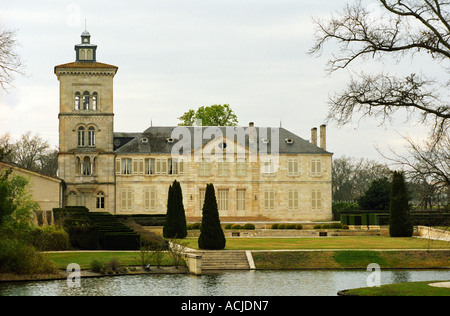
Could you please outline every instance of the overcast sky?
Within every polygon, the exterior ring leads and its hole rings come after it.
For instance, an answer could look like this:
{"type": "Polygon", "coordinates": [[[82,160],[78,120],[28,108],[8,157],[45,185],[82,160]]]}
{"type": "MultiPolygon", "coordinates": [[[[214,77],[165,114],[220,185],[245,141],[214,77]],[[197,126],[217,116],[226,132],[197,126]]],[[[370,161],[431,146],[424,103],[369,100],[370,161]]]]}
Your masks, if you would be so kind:
{"type": "MultiPolygon", "coordinates": [[[[12,88],[8,92],[0,91],[0,135],[9,132],[14,139],[29,130],[47,139],[56,148],[58,143],[59,83],[54,73],[54,66],[75,61],[74,45],[79,43],[87,18],[87,29],[91,35],[91,43],[98,45],[97,61],[119,66],[114,85],[115,132],[142,132],[150,126],[168,126],[179,124],[177,118],[189,109],[216,104],[229,104],[238,116],[239,124],[245,126],[252,121],[258,126],[283,127],[309,141],[311,128],[323,124],[328,113],[328,97],[344,89],[352,71],[375,69],[393,74],[404,74],[442,71],[425,57],[415,57],[400,64],[358,63],[351,69],[327,75],[325,68],[328,56],[334,52],[332,46],[320,57],[306,54],[313,44],[314,27],[312,17],[328,17],[350,0],[172,0],[124,1],[0,0],[0,23],[9,29],[17,29],[17,38],[21,44],[17,51],[25,64],[26,77],[17,77],[12,88]]],[[[375,146],[385,149],[389,146],[401,150],[404,144],[401,135],[409,134],[415,139],[426,136],[426,128],[415,125],[399,115],[390,125],[379,127],[375,120],[357,120],[342,129],[331,122],[327,130],[327,149],[335,154],[335,158],[343,156],[379,159],[375,146]]],[[[364,1],[372,10],[378,10],[373,1],[364,1]]]]}

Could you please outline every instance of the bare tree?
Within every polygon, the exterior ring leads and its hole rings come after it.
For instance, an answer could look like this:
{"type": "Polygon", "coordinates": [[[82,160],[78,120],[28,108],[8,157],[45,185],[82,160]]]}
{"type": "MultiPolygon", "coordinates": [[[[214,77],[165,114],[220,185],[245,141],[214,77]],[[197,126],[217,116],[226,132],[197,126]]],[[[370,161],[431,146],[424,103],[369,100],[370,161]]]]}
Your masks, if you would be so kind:
{"type": "Polygon", "coordinates": [[[29,131],[21,136],[19,140],[15,141],[11,141],[9,134],[6,134],[0,137],[0,160],[16,164],[20,167],[47,175],[56,177],[58,165],[57,159],[58,155],[58,150],[50,148],[49,142],[38,135],[32,136],[31,132],[29,131]]]}
{"type": "Polygon", "coordinates": [[[19,56],[14,49],[18,46],[18,44],[15,31],[6,30],[0,26],[0,83],[1,87],[5,90],[12,86],[12,82],[17,74],[24,75],[23,69],[23,65],[19,56]]]}
{"type": "Polygon", "coordinates": [[[356,201],[367,191],[373,181],[388,177],[390,178],[392,172],[387,165],[381,164],[373,160],[365,159],[360,159],[345,157],[339,157],[341,158],[334,159],[332,165],[332,176],[333,180],[332,187],[332,193],[333,201],[356,201]]]}
{"type": "MultiPolygon", "coordinates": [[[[383,58],[389,55],[392,59],[423,52],[427,53],[448,72],[447,64],[450,59],[450,2],[443,0],[377,0],[386,14],[376,16],[359,1],[347,6],[335,16],[325,21],[315,18],[316,34],[315,45],[310,49],[310,54],[320,54],[327,42],[331,41],[339,43],[339,53],[329,60],[327,69],[330,73],[347,67],[357,59],[383,58]]],[[[362,116],[381,117],[383,123],[391,117],[393,113],[401,109],[406,109],[409,114],[419,113],[421,122],[432,126],[431,133],[436,144],[448,132],[450,115],[448,97],[445,93],[450,85],[450,81],[443,83],[414,74],[401,79],[384,73],[376,74],[367,74],[361,73],[352,78],[345,91],[341,92],[330,99],[329,119],[335,120],[340,124],[347,124],[356,112],[362,116]]]]}
{"type": "Polygon", "coordinates": [[[450,184],[450,135],[443,136],[440,142],[436,143],[430,140],[423,142],[423,144],[419,144],[408,137],[404,137],[408,144],[408,154],[401,155],[392,150],[389,156],[383,154],[385,158],[390,160],[393,164],[403,168],[406,176],[410,182],[414,183],[418,189],[417,191],[420,196],[421,201],[425,208],[429,205],[431,209],[432,199],[441,194],[449,194],[450,184]]]}

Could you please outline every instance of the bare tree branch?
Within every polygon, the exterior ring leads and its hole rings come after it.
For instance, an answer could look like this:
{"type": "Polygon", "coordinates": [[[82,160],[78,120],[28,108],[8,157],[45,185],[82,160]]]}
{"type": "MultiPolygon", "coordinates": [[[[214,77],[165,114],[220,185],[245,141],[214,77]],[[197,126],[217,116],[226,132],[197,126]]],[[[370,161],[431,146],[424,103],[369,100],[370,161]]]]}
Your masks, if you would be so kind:
{"type": "Polygon", "coordinates": [[[19,55],[15,51],[15,49],[18,45],[15,32],[13,31],[6,30],[0,27],[0,84],[3,89],[6,90],[10,87],[12,87],[12,83],[14,80],[16,74],[25,75],[23,69],[24,67],[21,61],[19,55]]]}

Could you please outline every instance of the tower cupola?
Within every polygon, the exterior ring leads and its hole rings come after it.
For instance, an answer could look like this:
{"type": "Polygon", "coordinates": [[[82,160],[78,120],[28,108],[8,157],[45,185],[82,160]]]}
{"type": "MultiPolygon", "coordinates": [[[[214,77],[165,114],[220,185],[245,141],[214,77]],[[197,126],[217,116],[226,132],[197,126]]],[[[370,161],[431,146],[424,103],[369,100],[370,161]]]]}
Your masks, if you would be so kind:
{"type": "Polygon", "coordinates": [[[96,53],[97,45],[94,45],[90,43],[90,37],[91,37],[90,33],[86,30],[81,34],[81,44],[79,44],[75,45],[76,57],[76,62],[96,62],[96,53]]]}

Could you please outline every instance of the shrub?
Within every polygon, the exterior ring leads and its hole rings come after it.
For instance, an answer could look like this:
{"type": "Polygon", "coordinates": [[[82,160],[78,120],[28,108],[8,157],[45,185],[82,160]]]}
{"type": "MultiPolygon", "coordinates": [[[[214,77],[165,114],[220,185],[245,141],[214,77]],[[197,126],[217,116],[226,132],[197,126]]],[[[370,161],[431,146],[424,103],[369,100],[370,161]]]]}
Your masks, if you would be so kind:
{"type": "Polygon", "coordinates": [[[279,224],[277,229],[285,229],[286,228],[286,224],[279,224]]]}
{"type": "Polygon", "coordinates": [[[255,225],[250,223],[248,223],[244,225],[243,228],[243,229],[248,230],[253,230],[255,229],[255,225]]]}
{"type": "Polygon", "coordinates": [[[322,224],[320,228],[323,229],[330,229],[331,227],[331,225],[329,224],[322,224]]]}
{"type": "Polygon", "coordinates": [[[226,244],[226,240],[223,231],[221,227],[220,222],[217,203],[215,192],[213,184],[208,184],[206,188],[204,205],[202,211],[202,223],[200,235],[198,239],[198,244],[200,249],[204,249],[217,250],[224,249],[226,244]]]}
{"type": "Polygon", "coordinates": [[[342,229],[342,224],[340,223],[331,223],[330,226],[330,228],[335,229],[342,229]]]}
{"type": "Polygon", "coordinates": [[[30,233],[30,243],[37,249],[41,251],[59,251],[71,249],[70,248],[69,234],[63,229],[52,226],[48,226],[43,228],[37,227],[32,229],[30,233]]]}
{"type": "Polygon", "coordinates": [[[314,225],[313,229],[321,229],[322,224],[321,226],[321,224],[317,224],[315,225],[314,225]]]}
{"type": "Polygon", "coordinates": [[[90,269],[92,272],[99,273],[103,273],[105,268],[104,264],[100,261],[95,259],[90,263],[90,269]]]}
{"type": "Polygon", "coordinates": [[[408,201],[407,190],[403,175],[402,173],[395,171],[393,175],[393,179],[392,184],[390,198],[390,212],[389,231],[391,237],[411,237],[413,233],[413,226],[411,221],[409,208],[408,201]]]}
{"type": "Polygon", "coordinates": [[[238,229],[242,229],[242,226],[239,224],[233,224],[231,227],[231,229],[237,230],[238,229]]]}
{"type": "Polygon", "coordinates": [[[106,268],[110,270],[111,271],[116,272],[120,272],[121,267],[120,263],[117,258],[111,258],[111,260],[106,264],[106,268]]]}
{"type": "Polygon", "coordinates": [[[0,241],[0,272],[10,272],[20,274],[33,274],[56,273],[58,269],[55,263],[49,259],[49,258],[46,254],[40,253],[32,246],[23,241],[17,239],[1,238],[0,241]]]}
{"type": "Polygon", "coordinates": [[[225,225],[225,229],[232,229],[230,228],[234,225],[231,223],[225,225]]]}
{"type": "Polygon", "coordinates": [[[272,223],[271,229],[278,229],[279,224],[278,223],[274,223],[273,225],[272,223]]]}
{"type": "Polygon", "coordinates": [[[99,227],[91,225],[87,226],[88,225],[76,225],[72,226],[66,226],[65,229],[69,236],[69,241],[72,246],[77,249],[90,250],[95,250],[99,249],[99,227]]]}
{"type": "Polygon", "coordinates": [[[296,224],[295,227],[296,230],[300,230],[304,228],[303,227],[301,224],[296,224]]]}
{"type": "Polygon", "coordinates": [[[174,180],[173,184],[169,188],[168,198],[167,205],[167,210],[166,221],[164,225],[163,232],[164,238],[184,238],[187,236],[186,221],[185,212],[183,202],[181,185],[178,181],[174,180]]]}
{"type": "Polygon", "coordinates": [[[193,228],[191,229],[200,229],[201,227],[201,223],[199,222],[195,223],[193,223],[192,226],[193,228]]]}
{"type": "Polygon", "coordinates": [[[285,228],[288,229],[295,229],[296,228],[296,224],[286,224],[285,228]]]}

